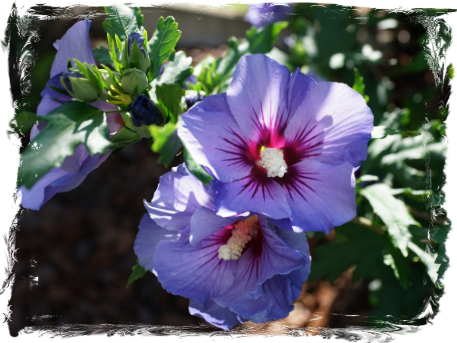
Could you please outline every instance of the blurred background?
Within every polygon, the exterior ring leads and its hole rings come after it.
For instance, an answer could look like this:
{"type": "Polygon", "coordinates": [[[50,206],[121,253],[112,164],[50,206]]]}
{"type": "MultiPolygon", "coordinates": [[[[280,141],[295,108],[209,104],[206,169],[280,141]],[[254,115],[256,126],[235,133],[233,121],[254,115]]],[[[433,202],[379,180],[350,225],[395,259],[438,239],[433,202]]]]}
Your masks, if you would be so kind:
{"type": "MultiPolygon", "coordinates": [[[[140,220],[144,213],[143,199],[151,200],[161,175],[184,161],[180,154],[168,169],[157,163],[158,156],[150,151],[145,139],[111,156],[75,190],[55,195],[39,212],[23,209],[18,215],[16,234],[17,261],[14,265],[15,280],[12,291],[10,332],[14,336],[25,326],[72,324],[135,323],[181,327],[192,325],[191,330],[220,331],[188,313],[188,299],[170,294],[163,289],[153,274],[149,272],[126,289],[127,281],[136,262],[133,246],[140,220]]],[[[439,60],[444,58],[452,34],[445,22],[447,10],[391,12],[377,9],[331,5],[291,4],[286,19],[290,24],[280,35],[275,48],[268,54],[293,70],[297,67],[317,79],[354,84],[354,67],[363,77],[376,125],[382,124],[395,129],[427,131],[431,148],[426,149],[424,141],[412,138],[406,146],[385,146],[380,153],[373,150],[361,169],[375,175],[394,188],[432,189],[432,198],[408,197],[404,199],[412,215],[423,226],[410,228],[417,242],[425,249],[428,243],[427,228],[446,224],[446,213],[442,211],[445,155],[445,120],[448,114],[449,81],[454,69],[440,67],[439,60]],[[388,153],[397,156],[394,163],[380,159],[388,153]],[[429,41],[441,43],[433,51],[426,46],[429,41]]],[[[367,256],[370,262],[363,275],[353,275],[363,256],[377,250],[379,238],[370,231],[356,226],[349,235],[347,226],[327,234],[311,232],[308,237],[313,260],[312,273],[290,316],[280,321],[259,325],[246,324],[252,332],[286,333],[297,327],[312,333],[323,333],[328,328],[344,328],[348,326],[380,327],[398,324],[423,325],[438,312],[441,291],[427,277],[427,269],[413,253],[408,261],[408,287],[402,287],[391,269],[383,262],[381,253],[367,256]],[[427,306],[432,308],[430,316],[418,316],[427,306]]],[[[55,51],[52,46],[74,23],[87,17],[93,21],[90,32],[93,48],[108,47],[102,24],[106,16],[101,8],[35,6],[29,9],[27,16],[19,17],[12,10],[9,25],[10,47],[9,53],[11,90],[17,109],[35,112],[49,75],[55,51]]],[[[195,65],[209,55],[224,56],[229,36],[243,37],[251,25],[243,19],[248,5],[236,5],[215,8],[189,5],[185,8],[176,6],[141,8],[146,29],[151,36],[159,17],[173,15],[183,34],[176,47],[193,58],[195,65]]],[[[358,211],[376,223],[376,215],[371,213],[366,199],[358,198],[358,211]]],[[[23,148],[28,144],[28,137],[22,137],[23,148]]]]}

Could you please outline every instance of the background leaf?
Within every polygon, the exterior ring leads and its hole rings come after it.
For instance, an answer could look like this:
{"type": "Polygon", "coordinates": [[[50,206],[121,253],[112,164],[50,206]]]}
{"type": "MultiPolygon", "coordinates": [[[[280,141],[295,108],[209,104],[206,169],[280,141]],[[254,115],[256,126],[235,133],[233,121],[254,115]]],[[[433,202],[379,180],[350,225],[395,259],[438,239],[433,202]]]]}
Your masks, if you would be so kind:
{"type": "Polygon", "coordinates": [[[105,117],[102,111],[90,105],[80,102],[71,102],[57,108],[45,116],[39,118],[48,121],[48,125],[39,133],[21,155],[21,160],[18,172],[18,187],[24,185],[29,189],[43,176],[53,167],[60,167],[65,157],[73,155],[74,148],[80,144],[84,144],[91,155],[104,153],[110,148],[111,144],[109,140],[109,132],[105,117]]]}
{"type": "Polygon", "coordinates": [[[114,39],[115,35],[119,37],[122,42],[127,39],[130,33],[137,32],[143,33],[142,21],[143,23],[143,16],[139,7],[130,7],[120,4],[109,6],[105,6],[105,11],[107,15],[107,19],[103,23],[103,27],[108,34],[114,39]]]}
{"type": "Polygon", "coordinates": [[[158,162],[166,166],[167,167],[171,162],[176,155],[183,147],[182,143],[177,134],[177,128],[176,124],[170,122],[163,127],[161,127],[154,125],[149,126],[149,130],[152,137],[149,142],[151,150],[160,154],[158,162]]]}

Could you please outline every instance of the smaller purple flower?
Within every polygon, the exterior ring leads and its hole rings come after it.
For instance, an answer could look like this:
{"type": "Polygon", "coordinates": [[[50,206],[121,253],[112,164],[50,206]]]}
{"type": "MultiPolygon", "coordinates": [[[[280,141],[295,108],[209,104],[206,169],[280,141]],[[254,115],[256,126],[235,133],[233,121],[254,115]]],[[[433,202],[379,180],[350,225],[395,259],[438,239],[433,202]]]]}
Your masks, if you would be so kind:
{"type": "Polygon", "coordinates": [[[286,19],[287,14],[291,12],[291,9],[288,4],[279,4],[266,3],[262,4],[255,4],[249,5],[249,9],[245,16],[245,20],[249,22],[250,24],[259,28],[264,26],[268,24],[274,23],[286,19]]]}
{"type": "MultiPolygon", "coordinates": [[[[60,168],[53,168],[29,189],[23,186],[16,191],[21,199],[22,206],[33,210],[38,210],[51,198],[57,193],[71,190],[77,187],[91,171],[97,168],[110,155],[111,150],[104,154],[91,156],[83,144],[75,148],[73,155],[66,158],[60,168]]],[[[89,35],[91,21],[86,19],[72,26],[61,39],[54,43],[57,53],[51,68],[50,79],[47,85],[62,89],[60,78],[67,70],[68,59],[73,58],[85,63],[96,64],[92,51],[89,35]]],[[[45,115],[63,104],[72,100],[70,96],[62,94],[46,86],[41,94],[42,98],[37,109],[37,115],[45,115]]],[[[111,137],[123,126],[118,122],[123,122],[119,113],[111,113],[106,116],[111,137]]],[[[117,110],[117,106],[98,100],[92,105],[103,111],[110,111],[117,110]]],[[[46,122],[42,121],[31,129],[30,141],[43,129],[46,122]]]]}
{"type": "Polygon", "coordinates": [[[190,298],[189,312],[193,315],[198,316],[210,323],[226,330],[247,320],[257,323],[261,323],[286,317],[293,308],[292,302],[300,295],[302,286],[310,272],[310,256],[305,233],[299,234],[276,228],[268,218],[260,214],[248,213],[225,218],[214,214],[214,190],[212,184],[205,186],[182,164],[161,177],[159,186],[151,202],[144,202],[148,212],[142,219],[134,246],[140,265],[154,273],[164,288],[171,293],[190,298]]]}

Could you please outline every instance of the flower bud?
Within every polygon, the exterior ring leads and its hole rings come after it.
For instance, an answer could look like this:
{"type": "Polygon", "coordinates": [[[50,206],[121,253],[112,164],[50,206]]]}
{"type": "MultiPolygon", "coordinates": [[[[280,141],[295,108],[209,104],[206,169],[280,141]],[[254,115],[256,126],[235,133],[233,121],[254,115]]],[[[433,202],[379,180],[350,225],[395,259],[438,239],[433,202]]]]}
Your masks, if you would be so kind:
{"type": "Polygon", "coordinates": [[[160,111],[148,97],[144,95],[138,95],[135,99],[130,106],[129,109],[131,116],[131,121],[135,127],[139,127],[143,125],[162,125],[164,121],[163,117],[160,111]]]}
{"type": "Polygon", "coordinates": [[[146,89],[148,85],[148,81],[147,77],[141,70],[134,68],[130,69],[127,69],[122,72],[120,81],[121,85],[125,92],[131,95],[137,95],[142,93],[146,89]]]}
{"type": "MultiPolygon", "coordinates": [[[[108,90],[111,90],[111,86],[115,87],[116,89],[116,80],[113,80],[110,75],[108,71],[104,69],[101,69],[99,70],[102,78],[108,90]]],[[[118,81],[120,78],[120,73],[116,72],[117,71],[112,71],[112,75],[113,73],[115,77],[118,81]]]]}
{"type": "Polygon", "coordinates": [[[76,72],[67,71],[63,73],[60,79],[62,85],[65,89],[72,97],[89,103],[97,101],[101,94],[93,84],[81,74],[76,72]]]}
{"type": "Polygon", "coordinates": [[[145,50],[144,45],[145,37],[138,33],[135,32],[130,34],[121,54],[121,61],[123,65],[124,69],[136,68],[140,70],[146,74],[148,72],[150,65],[150,60],[148,55],[145,50]]]}

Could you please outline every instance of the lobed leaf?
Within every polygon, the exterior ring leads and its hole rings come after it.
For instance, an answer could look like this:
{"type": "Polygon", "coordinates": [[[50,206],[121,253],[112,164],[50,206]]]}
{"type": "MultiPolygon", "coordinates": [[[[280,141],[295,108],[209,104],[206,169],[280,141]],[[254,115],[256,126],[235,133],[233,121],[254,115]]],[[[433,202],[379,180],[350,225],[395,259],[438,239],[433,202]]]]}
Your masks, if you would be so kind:
{"type": "Polygon", "coordinates": [[[112,37],[115,37],[116,35],[123,41],[127,39],[130,33],[137,32],[142,32],[143,30],[142,24],[143,20],[143,16],[139,7],[129,7],[120,3],[115,5],[109,6],[104,7],[105,11],[107,15],[107,19],[103,23],[103,27],[108,34],[112,37]]]}
{"type": "Polygon", "coordinates": [[[181,31],[178,30],[178,25],[173,17],[170,16],[165,19],[161,16],[158,22],[157,27],[148,43],[148,47],[150,59],[153,63],[154,69],[152,73],[152,79],[155,79],[159,74],[162,65],[173,51],[181,35],[181,31]]]}
{"type": "Polygon", "coordinates": [[[132,272],[128,280],[126,288],[127,288],[136,280],[142,277],[146,274],[147,270],[145,269],[140,265],[139,266],[139,261],[137,258],[137,262],[136,265],[132,267],[132,272]]]}
{"type": "Polygon", "coordinates": [[[109,130],[103,112],[93,106],[80,102],[70,102],[59,107],[45,116],[39,118],[48,121],[48,125],[39,133],[24,151],[21,156],[20,166],[18,172],[18,187],[24,185],[29,189],[53,167],[59,168],[66,157],[72,155],[76,146],[80,144],[84,144],[91,155],[105,153],[111,146],[109,139],[109,130]]]}

